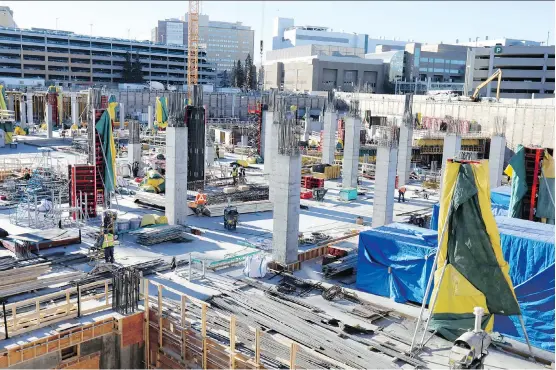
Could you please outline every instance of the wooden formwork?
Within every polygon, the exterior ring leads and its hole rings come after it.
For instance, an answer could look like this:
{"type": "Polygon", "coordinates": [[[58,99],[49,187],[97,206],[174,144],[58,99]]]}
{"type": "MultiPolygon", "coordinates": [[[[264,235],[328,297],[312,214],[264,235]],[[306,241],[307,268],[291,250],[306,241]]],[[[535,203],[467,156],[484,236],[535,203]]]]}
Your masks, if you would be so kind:
{"type": "Polygon", "coordinates": [[[80,350],[80,344],[86,341],[109,334],[114,332],[116,322],[112,316],[99,321],[59,332],[58,334],[39,339],[29,343],[11,346],[0,352],[0,368],[7,368],[32,359],[73,346],[77,346],[78,358],[80,350]]]}
{"type": "Polygon", "coordinates": [[[263,369],[260,360],[260,328],[255,330],[254,358],[236,352],[236,320],[234,316],[226,318],[229,322],[228,332],[223,334],[229,338],[229,346],[215,340],[207,335],[208,327],[207,315],[210,308],[209,304],[157,283],[144,279],[144,302],[149,302],[145,307],[145,328],[144,332],[145,344],[145,356],[147,368],[162,369],[176,369],[191,368],[214,369],[263,369]],[[179,315],[166,315],[163,309],[165,305],[163,294],[164,289],[180,297],[180,310],[179,315]],[[190,313],[193,309],[200,310],[202,319],[198,323],[190,313]],[[149,297],[149,285],[157,286],[157,292],[155,300],[149,297]]]}

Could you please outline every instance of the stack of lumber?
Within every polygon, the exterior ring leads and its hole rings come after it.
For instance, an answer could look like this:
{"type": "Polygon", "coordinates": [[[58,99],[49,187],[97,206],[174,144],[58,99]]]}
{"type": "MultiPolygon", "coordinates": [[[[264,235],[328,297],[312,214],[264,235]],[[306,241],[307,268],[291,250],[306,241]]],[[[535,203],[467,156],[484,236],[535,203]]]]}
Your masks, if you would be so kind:
{"type": "Polygon", "coordinates": [[[145,229],[137,231],[132,233],[138,235],[137,242],[138,244],[149,246],[162,243],[168,241],[186,241],[185,234],[185,228],[179,225],[168,225],[152,229],[145,229]]]}
{"type": "MultiPolygon", "coordinates": [[[[72,272],[54,275],[49,277],[40,278],[36,277],[32,280],[22,281],[18,281],[18,269],[5,270],[4,273],[11,278],[6,280],[7,284],[0,286],[0,297],[9,297],[24,293],[32,292],[37,290],[64,283],[68,284],[72,280],[79,279],[87,274],[80,272],[72,272]]],[[[26,279],[29,279],[30,271],[27,271],[27,275],[26,279]]],[[[4,279],[6,277],[2,276],[0,278],[4,279]]]]}
{"type": "Polygon", "coordinates": [[[328,264],[322,266],[322,271],[324,274],[325,278],[329,278],[338,274],[346,272],[347,274],[348,270],[353,271],[357,265],[357,254],[353,253],[328,264]]]}

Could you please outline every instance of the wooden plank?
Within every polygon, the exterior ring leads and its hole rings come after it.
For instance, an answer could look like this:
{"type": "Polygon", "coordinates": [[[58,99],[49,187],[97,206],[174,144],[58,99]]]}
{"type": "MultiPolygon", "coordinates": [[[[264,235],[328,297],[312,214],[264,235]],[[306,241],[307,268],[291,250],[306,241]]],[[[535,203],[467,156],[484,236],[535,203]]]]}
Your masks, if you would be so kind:
{"type": "Polygon", "coordinates": [[[158,342],[157,361],[157,366],[160,366],[160,350],[163,346],[163,332],[162,327],[163,329],[162,316],[162,295],[163,287],[160,283],[160,285],[158,285],[158,313],[157,311],[159,322],[158,331],[159,335],[158,342]]]}
{"type": "Polygon", "coordinates": [[[260,366],[260,345],[261,335],[261,331],[259,327],[257,327],[255,333],[255,362],[258,369],[260,366]]]}
{"type": "Polygon", "coordinates": [[[147,369],[150,369],[149,345],[150,344],[149,335],[150,324],[149,309],[149,282],[148,278],[143,280],[144,294],[144,307],[145,305],[144,319],[145,331],[144,329],[145,337],[144,336],[145,343],[145,360],[147,369]]]}
{"type": "Polygon", "coordinates": [[[202,321],[201,326],[201,332],[203,344],[203,352],[202,357],[203,355],[202,361],[203,369],[206,369],[207,353],[206,334],[206,330],[207,322],[206,324],[207,309],[207,305],[203,304],[202,308],[201,317],[202,321]]]}
{"type": "Polygon", "coordinates": [[[296,368],[296,361],[297,347],[297,343],[293,342],[292,342],[290,350],[290,369],[292,369],[292,370],[296,368]]]}
{"type": "Polygon", "coordinates": [[[233,314],[230,318],[230,326],[229,330],[230,344],[230,367],[231,369],[235,369],[235,361],[236,329],[236,318],[233,314]]]}

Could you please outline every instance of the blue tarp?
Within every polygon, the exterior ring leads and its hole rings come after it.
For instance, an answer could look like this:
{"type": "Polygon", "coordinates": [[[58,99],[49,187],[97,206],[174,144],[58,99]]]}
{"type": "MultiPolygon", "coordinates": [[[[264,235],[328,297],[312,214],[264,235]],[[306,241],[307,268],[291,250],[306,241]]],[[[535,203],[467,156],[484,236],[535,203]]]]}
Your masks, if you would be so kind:
{"type": "MultiPolygon", "coordinates": [[[[505,260],[509,263],[512,282],[522,313],[527,332],[532,343],[536,347],[555,352],[555,267],[554,226],[530,221],[498,216],[496,220],[501,236],[501,245],[505,260]]],[[[392,298],[397,302],[413,301],[421,304],[437,246],[437,232],[403,224],[393,224],[360,233],[359,241],[359,257],[357,269],[357,288],[370,293],[392,298]]],[[[494,330],[524,343],[525,340],[517,317],[496,316],[494,330]]]]}
{"type": "MultiPolygon", "coordinates": [[[[505,260],[510,264],[510,275],[521,310],[526,329],[530,340],[534,346],[554,352],[555,348],[555,244],[554,226],[536,222],[505,217],[495,217],[501,236],[501,245],[505,260]]],[[[510,317],[496,316],[494,330],[521,341],[525,340],[517,317],[510,317]]]]}
{"type": "Polygon", "coordinates": [[[428,278],[432,268],[437,242],[437,232],[405,224],[391,224],[360,233],[359,240],[357,275],[356,285],[358,289],[377,295],[389,297],[398,302],[402,303],[407,301],[422,302],[428,278]]]}

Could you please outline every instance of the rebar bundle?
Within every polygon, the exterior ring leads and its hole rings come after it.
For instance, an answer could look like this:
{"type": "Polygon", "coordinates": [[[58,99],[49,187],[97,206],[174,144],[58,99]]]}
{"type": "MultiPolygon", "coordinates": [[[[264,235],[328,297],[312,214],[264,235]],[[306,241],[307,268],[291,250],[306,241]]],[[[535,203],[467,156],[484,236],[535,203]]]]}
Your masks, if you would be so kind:
{"type": "Polygon", "coordinates": [[[299,143],[302,129],[302,121],[297,119],[297,111],[298,107],[295,105],[288,106],[289,101],[282,96],[275,101],[274,113],[274,124],[279,125],[278,138],[278,153],[284,155],[289,156],[300,155],[299,143]]]}
{"type": "Polygon", "coordinates": [[[138,271],[131,267],[125,267],[114,272],[112,285],[113,283],[112,307],[115,311],[125,315],[135,312],[138,307],[140,288],[139,290],[141,277],[139,271],[138,271]]]}

